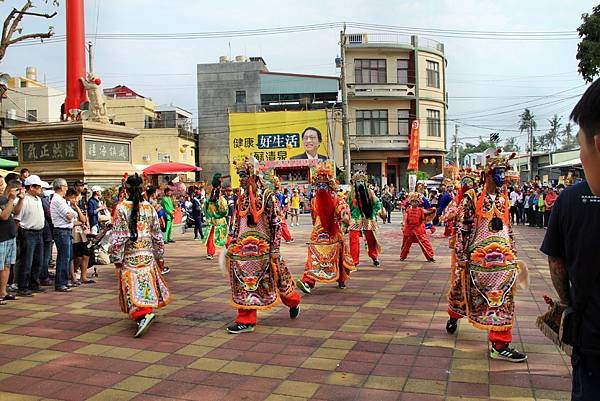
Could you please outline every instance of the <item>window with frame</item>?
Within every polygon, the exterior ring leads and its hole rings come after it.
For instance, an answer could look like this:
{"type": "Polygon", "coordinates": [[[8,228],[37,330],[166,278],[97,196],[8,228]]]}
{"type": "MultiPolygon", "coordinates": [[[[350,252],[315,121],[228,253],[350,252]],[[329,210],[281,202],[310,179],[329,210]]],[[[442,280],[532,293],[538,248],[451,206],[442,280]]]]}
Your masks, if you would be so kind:
{"type": "Polygon", "coordinates": [[[409,110],[407,109],[398,109],[398,135],[403,136],[409,136],[410,128],[409,110]]]}
{"type": "Polygon", "coordinates": [[[427,80],[427,86],[432,87],[438,88],[440,87],[439,76],[439,63],[434,61],[427,60],[426,64],[427,80]]]}
{"type": "Polygon", "coordinates": [[[407,59],[397,59],[397,83],[402,84],[408,84],[408,76],[409,60],[407,59]]]}
{"type": "Polygon", "coordinates": [[[435,137],[441,137],[440,111],[436,110],[427,109],[427,130],[428,136],[435,137]]]}
{"type": "Polygon", "coordinates": [[[364,136],[383,135],[388,135],[388,110],[356,110],[356,135],[364,136]]]}
{"type": "Polygon", "coordinates": [[[386,72],[386,59],[354,59],[355,71],[355,83],[387,83],[386,72]]]}
{"type": "Polygon", "coordinates": [[[246,91],[244,90],[239,90],[235,92],[235,103],[238,104],[245,104],[246,102],[246,91]]]}
{"type": "Polygon", "coordinates": [[[34,122],[38,121],[37,118],[37,110],[33,109],[31,110],[27,110],[27,114],[26,119],[28,122],[34,122]]]}

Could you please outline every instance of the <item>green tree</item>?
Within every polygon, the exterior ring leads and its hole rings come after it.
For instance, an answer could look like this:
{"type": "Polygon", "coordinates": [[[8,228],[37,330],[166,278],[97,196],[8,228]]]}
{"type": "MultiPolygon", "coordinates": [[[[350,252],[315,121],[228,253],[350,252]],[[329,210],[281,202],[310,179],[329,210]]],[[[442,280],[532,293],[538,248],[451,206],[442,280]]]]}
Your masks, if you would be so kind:
{"type": "Polygon", "coordinates": [[[560,129],[562,125],[560,121],[561,121],[562,117],[558,117],[555,113],[554,116],[548,121],[550,125],[550,129],[545,136],[545,139],[548,150],[553,151],[557,149],[558,144],[560,141],[561,132],[560,129]]]}
{"type": "Polygon", "coordinates": [[[576,57],[579,62],[578,67],[578,71],[586,82],[592,82],[596,76],[600,75],[600,5],[593,8],[592,14],[584,13],[582,17],[583,22],[577,30],[580,37],[581,41],[578,45],[576,57]]]}
{"type": "MultiPolygon", "coordinates": [[[[519,129],[521,133],[526,132],[530,135],[529,137],[533,143],[535,145],[535,138],[532,133],[537,129],[537,124],[535,120],[535,116],[531,112],[530,110],[526,108],[523,113],[519,116],[520,118],[519,125],[519,129]]],[[[534,145],[532,149],[536,149],[534,145]]],[[[530,146],[528,144],[528,149],[530,146]]]]}
{"type": "Polygon", "coordinates": [[[533,177],[532,164],[532,153],[536,148],[536,139],[533,132],[537,129],[537,124],[535,120],[535,117],[527,107],[520,116],[519,129],[521,133],[526,132],[528,133],[528,146],[527,146],[529,154],[528,163],[528,181],[532,181],[533,177]]]}
{"type": "Polygon", "coordinates": [[[479,137],[479,144],[466,143],[464,147],[460,146],[459,151],[460,159],[464,161],[464,156],[471,153],[479,153],[483,152],[487,149],[497,147],[494,143],[488,140],[484,140],[483,137],[479,137]]]}
{"type": "MultiPolygon", "coordinates": [[[[13,9],[4,20],[2,27],[3,27],[0,39],[0,63],[5,56],[8,47],[19,42],[30,39],[38,39],[42,40],[52,37],[54,34],[52,25],[48,27],[48,32],[28,33],[24,34],[21,22],[25,15],[48,18],[48,19],[54,17],[57,13],[49,14],[44,14],[33,12],[30,10],[35,7],[34,3],[30,0],[28,0],[20,9],[14,8],[13,9]]],[[[50,1],[57,7],[60,3],[56,0],[55,0],[50,1]]],[[[45,4],[51,0],[44,0],[45,4]]],[[[0,0],[0,2],[4,2],[4,0],[0,0]]]]}
{"type": "Polygon", "coordinates": [[[561,133],[561,145],[560,150],[572,150],[578,147],[578,143],[576,138],[572,132],[572,126],[570,122],[565,125],[565,126],[561,133]]]}
{"type": "Polygon", "coordinates": [[[506,138],[503,148],[504,151],[509,152],[517,152],[519,151],[519,147],[517,143],[517,139],[516,137],[512,137],[507,139],[506,138]]]}

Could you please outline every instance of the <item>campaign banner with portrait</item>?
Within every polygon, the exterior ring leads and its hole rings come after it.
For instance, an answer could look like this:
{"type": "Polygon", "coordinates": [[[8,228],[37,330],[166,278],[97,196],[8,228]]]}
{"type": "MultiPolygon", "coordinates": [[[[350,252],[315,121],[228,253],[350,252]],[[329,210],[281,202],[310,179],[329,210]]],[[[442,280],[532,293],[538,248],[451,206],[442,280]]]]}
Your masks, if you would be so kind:
{"type": "MultiPolygon", "coordinates": [[[[325,110],[316,110],[314,111],[289,111],[246,113],[229,113],[229,134],[230,160],[233,161],[250,155],[270,168],[285,167],[309,167],[329,158],[327,138],[327,115],[325,110]]],[[[238,179],[233,162],[231,168],[232,185],[235,187],[239,185],[238,179]]]]}

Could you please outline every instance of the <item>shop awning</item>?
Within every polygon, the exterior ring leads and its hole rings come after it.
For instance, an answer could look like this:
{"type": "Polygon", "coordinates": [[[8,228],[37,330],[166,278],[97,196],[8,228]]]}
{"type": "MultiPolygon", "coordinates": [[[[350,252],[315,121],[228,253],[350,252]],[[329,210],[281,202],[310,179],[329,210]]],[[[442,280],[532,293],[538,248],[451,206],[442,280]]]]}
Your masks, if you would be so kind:
{"type": "Polygon", "coordinates": [[[18,162],[1,158],[0,159],[0,168],[3,169],[12,169],[16,168],[19,164],[18,162]]]}
{"type": "Polygon", "coordinates": [[[561,168],[579,166],[582,164],[580,158],[573,158],[575,159],[565,160],[565,161],[550,165],[546,166],[540,167],[540,169],[557,169],[561,168]]]}
{"type": "Polygon", "coordinates": [[[152,165],[148,167],[143,170],[145,174],[151,175],[168,174],[202,171],[203,168],[192,165],[183,163],[173,162],[164,162],[152,165]]]}

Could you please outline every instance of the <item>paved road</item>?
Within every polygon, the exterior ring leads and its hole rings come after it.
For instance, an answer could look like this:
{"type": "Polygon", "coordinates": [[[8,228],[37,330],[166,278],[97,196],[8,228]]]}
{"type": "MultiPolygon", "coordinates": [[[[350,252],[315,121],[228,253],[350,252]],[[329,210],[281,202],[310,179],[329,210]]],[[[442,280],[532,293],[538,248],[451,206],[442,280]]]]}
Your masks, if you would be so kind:
{"type": "MultiPolygon", "coordinates": [[[[530,355],[526,363],[516,364],[488,359],[486,334],[463,323],[454,337],[445,333],[445,293],[447,288],[449,253],[446,240],[436,235],[432,240],[438,262],[429,264],[415,246],[406,262],[399,262],[401,239],[398,223],[381,225],[380,234],[384,248],[381,268],[370,267],[363,247],[362,266],[352,277],[346,290],[338,290],[335,285],[321,285],[310,295],[303,297],[301,317],[292,322],[283,306],[260,314],[256,332],[234,336],[223,331],[235,316],[228,302],[228,280],[217,270],[217,260],[205,261],[205,249],[188,234],[176,237],[177,243],[167,245],[167,261],[173,270],[167,277],[176,300],[163,311],[149,333],[142,339],[132,339],[134,326],[118,309],[115,277],[111,266],[102,266],[98,283],[67,294],[51,292],[0,306],[0,400],[205,400],[400,400],[404,401],[473,400],[569,400],[570,366],[568,358],[538,332],[534,318],[546,309],[541,296],[553,293],[546,262],[538,248],[545,231],[518,226],[516,234],[520,255],[531,268],[531,289],[519,293],[517,304],[518,321],[513,344],[530,355]]],[[[296,243],[282,245],[282,253],[295,276],[301,275],[310,227],[307,216],[303,216],[301,226],[292,228],[296,243]]]]}

